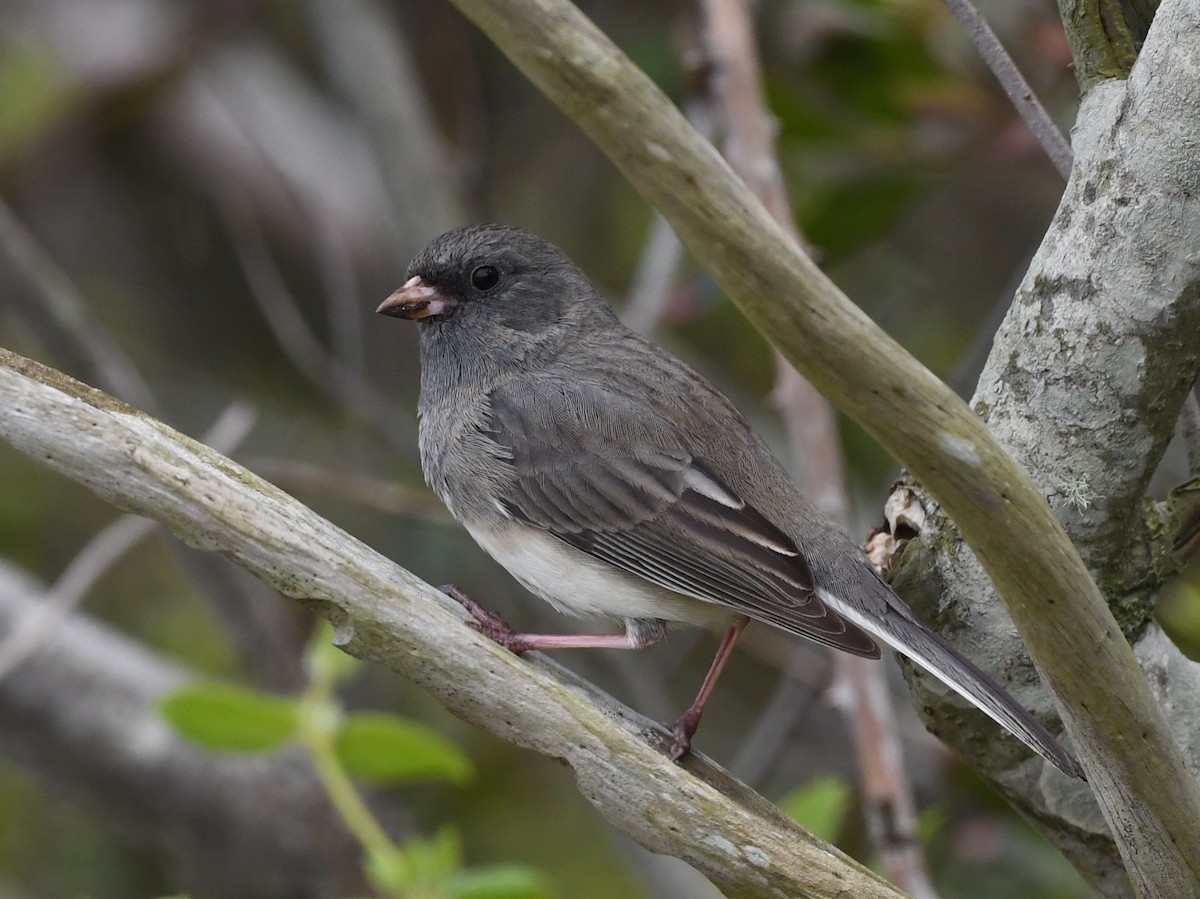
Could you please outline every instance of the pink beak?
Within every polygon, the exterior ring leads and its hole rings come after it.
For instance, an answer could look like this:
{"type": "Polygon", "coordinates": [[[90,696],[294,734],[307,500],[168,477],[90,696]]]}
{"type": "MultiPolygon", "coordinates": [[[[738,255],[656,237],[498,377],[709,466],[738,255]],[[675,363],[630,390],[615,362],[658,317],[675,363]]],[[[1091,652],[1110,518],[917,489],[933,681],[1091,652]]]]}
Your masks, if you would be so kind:
{"type": "Polygon", "coordinates": [[[419,276],[414,276],[379,305],[376,312],[385,315],[412,320],[418,320],[447,313],[457,305],[455,301],[438,292],[437,288],[419,276]]]}

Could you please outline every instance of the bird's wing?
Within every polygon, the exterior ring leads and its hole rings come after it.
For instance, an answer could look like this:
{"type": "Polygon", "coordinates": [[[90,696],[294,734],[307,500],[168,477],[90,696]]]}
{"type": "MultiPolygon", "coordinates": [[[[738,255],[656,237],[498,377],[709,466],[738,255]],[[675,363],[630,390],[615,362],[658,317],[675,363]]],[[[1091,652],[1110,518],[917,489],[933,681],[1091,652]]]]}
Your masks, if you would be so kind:
{"type": "Polygon", "coordinates": [[[878,658],[880,649],[868,634],[842,617],[817,596],[810,567],[794,541],[722,481],[671,423],[652,413],[617,387],[544,381],[524,382],[519,389],[499,388],[491,394],[487,434],[510,457],[515,475],[499,499],[509,513],[590,555],[665,588],[705,601],[856,655],[878,658]]]}

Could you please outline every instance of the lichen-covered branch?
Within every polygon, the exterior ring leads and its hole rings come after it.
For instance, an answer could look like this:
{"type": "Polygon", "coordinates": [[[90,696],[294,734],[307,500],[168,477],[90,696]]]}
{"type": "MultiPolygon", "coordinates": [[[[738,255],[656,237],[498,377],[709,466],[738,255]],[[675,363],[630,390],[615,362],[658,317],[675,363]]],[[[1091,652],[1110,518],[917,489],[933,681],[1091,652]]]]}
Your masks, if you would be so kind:
{"type": "Polygon", "coordinates": [[[1135,34],[1135,29],[1146,25],[1135,15],[1130,23],[1122,0],[1058,0],[1060,14],[1063,20],[1075,67],[1077,80],[1085,91],[1095,84],[1106,79],[1123,79],[1129,75],[1137,56],[1137,48],[1144,33],[1135,34]]]}
{"type": "MultiPolygon", "coordinates": [[[[1058,211],[998,333],[971,403],[1040,487],[1100,583],[1120,625],[1135,647],[1193,771],[1200,769],[1200,713],[1191,698],[1200,695],[1200,667],[1185,660],[1150,621],[1160,586],[1182,563],[1179,552],[1195,531],[1195,486],[1179,488],[1165,505],[1144,505],[1145,490],[1174,431],[1179,412],[1200,371],[1200,261],[1195,250],[1200,224],[1200,175],[1195,162],[1200,144],[1200,116],[1180,114],[1200,107],[1200,17],[1193,2],[1169,2],[1163,5],[1129,79],[1098,84],[1084,95],[1075,132],[1076,168],[1058,211]]],[[[993,667],[1003,664],[1018,696],[1028,705],[1045,709],[1048,703],[1007,622],[987,613],[988,581],[943,516],[935,515],[901,575],[907,597],[927,612],[937,609],[969,650],[993,667]]],[[[1081,866],[1107,895],[1129,895],[1100,815],[1085,813],[1076,798],[1037,788],[1017,788],[1030,817],[1081,866]]],[[[1189,894],[1181,885],[1163,895],[1189,894]]]]}
{"type": "Polygon", "coordinates": [[[700,757],[689,758],[686,771],[667,760],[667,733],[544,658],[519,658],[463,625],[461,611],[446,597],[239,465],[106,395],[5,350],[0,350],[0,434],[18,449],[84,485],[118,508],[158,519],[189,545],[225,554],[285,594],[311,604],[334,623],[339,644],[356,656],[380,662],[424,687],[453,712],[503,738],[569,764],[583,793],[611,823],[651,850],[681,857],[711,877],[728,896],[896,899],[901,893],[827,844],[817,840],[752,791],[700,757]]]}

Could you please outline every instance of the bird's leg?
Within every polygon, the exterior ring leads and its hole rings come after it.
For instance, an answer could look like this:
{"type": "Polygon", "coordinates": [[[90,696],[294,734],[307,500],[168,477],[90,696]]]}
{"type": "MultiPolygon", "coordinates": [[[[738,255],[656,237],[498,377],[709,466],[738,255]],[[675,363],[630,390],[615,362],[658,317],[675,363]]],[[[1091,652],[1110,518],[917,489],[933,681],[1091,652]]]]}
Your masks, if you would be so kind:
{"type": "Polygon", "coordinates": [[[690,751],[692,738],[697,730],[705,705],[726,663],[739,636],[749,622],[748,618],[740,616],[726,632],[696,698],[692,704],[672,727],[674,738],[670,755],[671,761],[677,761],[690,751]]]}
{"type": "Polygon", "coordinates": [[[467,594],[455,585],[445,585],[439,589],[464,606],[474,619],[469,626],[500,645],[519,655],[531,650],[585,648],[641,649],[661,639],[666,632],[662,622],[656,622],[658,627],[652,627],[638,619],[640,627],[627,623],[627,632],[612,634],[545,634],[517,633],[498,615],[482,607],[467,594]]]}

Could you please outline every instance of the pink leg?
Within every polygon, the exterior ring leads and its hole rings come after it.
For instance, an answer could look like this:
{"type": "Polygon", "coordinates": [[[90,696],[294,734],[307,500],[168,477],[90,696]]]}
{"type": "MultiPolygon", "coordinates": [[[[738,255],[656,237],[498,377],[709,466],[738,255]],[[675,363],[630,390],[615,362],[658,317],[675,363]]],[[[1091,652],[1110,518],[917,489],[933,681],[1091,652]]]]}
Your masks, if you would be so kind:
{"type": "Polygon", "coordinates": [[[725,634],[698,694],[693,703],[674,725],[672,729],[675,739],[672,745],[670,757],[672,761],[677,761],[690,751],[692,738],[697,730],[704,707],[726,663],[739,636],[749,622],[748,618],[740,616],[725,634]]]}
{"type": "Polygon", "coordinates": [[[535,634],[517,633],[499,616],[485,609],[457,586],[447,585],[439,588],[461,604],[476,620],[470,623],[473,628],[502,646],[519,655],[531,650],[585,648],[614,648],[621,649],[642,648],[633,646],[627,633],[613,634],[535,634]]]}

